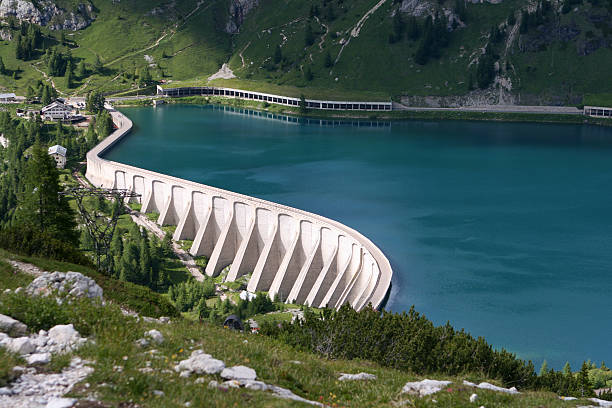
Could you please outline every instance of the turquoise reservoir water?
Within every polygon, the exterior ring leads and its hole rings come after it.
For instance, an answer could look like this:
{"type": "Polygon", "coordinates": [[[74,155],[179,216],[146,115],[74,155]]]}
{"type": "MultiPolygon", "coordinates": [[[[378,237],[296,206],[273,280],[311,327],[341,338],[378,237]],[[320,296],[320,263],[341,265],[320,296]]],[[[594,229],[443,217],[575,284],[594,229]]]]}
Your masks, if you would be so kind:
{"type": "Polygon", "coordinates": [[[135,123],[135,131],[105,156],[109,159],[293,206],[335,219],[364,233],[386,253],[394,269],[393,289],[386,307],[398,312],[413,305],[439,325],[449,320],[456,328],[463,328],[538,364],[544,359],[558,369],[568,360],[576,370],[584,359],[612,362],[611,296],[612,286],[612,129],[585,126],[459,122],[409,122],[381,123],[376,126],[300,124],[208,107],[174,105],[155,108],[133,108],[123,110],[135,123]]]}

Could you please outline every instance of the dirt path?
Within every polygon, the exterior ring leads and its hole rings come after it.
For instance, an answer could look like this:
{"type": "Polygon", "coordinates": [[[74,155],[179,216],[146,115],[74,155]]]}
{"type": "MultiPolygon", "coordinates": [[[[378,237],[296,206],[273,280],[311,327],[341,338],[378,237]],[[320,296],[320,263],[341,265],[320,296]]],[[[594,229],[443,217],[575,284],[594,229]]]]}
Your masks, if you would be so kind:
{"type": "Polygon", "coordinates": [[[335,64],[338,62],[344,49],[350,42],[352,38],[356,38],[359,36],[361,28],[363,27],[365,23],[371,15],[379,9],[387,0],[381,0],[367,12],[362,17],[351,30],[350,35],[347,40],[342,46],[334,63],[335,64]]]}
{"type": "MultiPolygon", "coordinates": [[[[200,282],[204,280],[204,275],[202,274],[193,257],[179,246],[176,242],[172,241],[173,250],[174,252],[183,264],[195,279],[200,282]]],[[[166,233],[155,223],[147,218],[146,215],[137,211],[130,210],[130,215],[132,219],[136,224],[145,228],[160,239],[163,239],[166,233]]]]}
{"type": "Polygon", "coordinates": [[[34,265],[27,263],[25,263],[8,259],[10,260],[7,260],[13,267],[26,274],[31,275],[37,277],[43,274],[45,271],[41,269],[34,265]]]}
{"type": "Polygon", "coordinates": [[[47,73],[42,70],[41,70],[34,64],[30,64],[33,69],[34,69],[42,75],[45,80],[45,81],[50,82],[53,88],[61,95],[65,95],[65,93],[59,90],[56,86],[53,78],[48,76],[47,73]]]}
{"type": "Polygon", "coordinates": [[[318,45],[320,50],[322,51],[323,49],[323,45],[327,36],[329,32],[329,28],[326,24],[322,23],[318,17],[316,15],[315,17],[316,21],[323,27],[324,27],[326,31],[325,32],[321,37],[321,39],[318,45]]]}
{"type": "Polygon", "coordinates": [[[245,61],[243,54],[246,50],[251,44],[251,41],[249,41],[249,43],[240,51],[239,55],[241,59],[242,64],[242,68],[244,68],[246,66],[245,61]]]}
{"type": "Polygon", "coordinates": [[[113,65],[118,62],[125,59],[138,54],[143,53],[158,46],[162,40],[166,38],[168,36],[168,32],[164,31],[161,37],[160,37],[156,40],[154,44],[151,45],[140,50],[134,51],[117,58],[103,65],[105,66],[109,66],[113,65]]]}

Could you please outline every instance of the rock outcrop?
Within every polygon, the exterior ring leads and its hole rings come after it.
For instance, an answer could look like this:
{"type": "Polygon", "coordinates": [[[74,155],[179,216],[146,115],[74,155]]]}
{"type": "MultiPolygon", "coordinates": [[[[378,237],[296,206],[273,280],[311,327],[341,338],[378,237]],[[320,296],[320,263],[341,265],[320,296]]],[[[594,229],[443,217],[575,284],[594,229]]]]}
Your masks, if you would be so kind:
{"type": "Polygon", "coordinates": [[[27,326],[24,324],[8,316],[0,314],[0,332],[5,333],[9,336],[14,337],[19,337],[27,335],[27,326]]]}
{"type": "Polygon", "coordinates": [[[74,10],[69,12],[56,6],[53,1],[47,0],[38,1],[35,5],[32,1],[24,0],[1,0],[0,5],[0,17],[15,16],[18,20],[46,26],[53,30],[69,30],[74,31],[82,29],[88,26],[95,19],[93,6],[88,2],[78,4],[74,10]]]}
{"type": "Polygon", "coordinates": [[[240,27],[243,23],[245,19],[247,14],[252,10],[259,5],[259,0],[232,0],[230,4],[229,15],[230,15],[229,20],[226,25],[225,30],[227,33],[234,34],[238,33],[240,27]]]}
{"type": "Polygon", "coordinates": [[[33,281],[26,289],[26,293],[32,296],[47,296],[53,293],[79,298],[84,297],[91,299],[98,299],[102,301],[103,290],[94,280],[83,275],[77,272],[68,272],[66,273],[58,272],[52,273],[45,273],[33,281]]]}

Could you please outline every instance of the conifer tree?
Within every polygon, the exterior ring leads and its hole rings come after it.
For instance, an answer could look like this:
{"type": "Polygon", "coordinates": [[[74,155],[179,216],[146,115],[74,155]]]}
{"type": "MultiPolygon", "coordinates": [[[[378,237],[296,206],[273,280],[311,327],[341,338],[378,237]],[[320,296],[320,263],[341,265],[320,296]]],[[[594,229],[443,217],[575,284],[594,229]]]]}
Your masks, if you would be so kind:
{"type": "Polygon", "coordinates": [[[282,58],[282,53],[280,45],[277,44],[274,55],[274,62],[275,64],[279,64],[281,62],[282,58]]]}
{"type": "Polygon", "coordinates": [[[7,71],[3,61],[2,57],[0,57],[0,74],[2,75],[6,75],[7,71]]]}
{"type": "Polygon", "coordinates": [[[51,237],[68,243],[76,247],[79,242],[79,234],[76,228],[75,214],[69,205],[67,199],[60,194],[59,174],[54,161],[37,139],[32,149],[32,154],[26,165],[25,188],[20,198],[15,216],[17,225],[31,228],[36,231],[47,234],[51,237]]]}

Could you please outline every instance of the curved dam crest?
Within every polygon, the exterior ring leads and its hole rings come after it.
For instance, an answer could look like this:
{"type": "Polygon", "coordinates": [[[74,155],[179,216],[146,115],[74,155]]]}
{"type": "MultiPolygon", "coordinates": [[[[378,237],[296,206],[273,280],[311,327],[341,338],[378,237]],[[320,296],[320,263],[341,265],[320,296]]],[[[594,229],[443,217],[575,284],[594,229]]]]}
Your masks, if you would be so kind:
{"type": "Polygon", "coordinates": [[[140,194],[143,212],[160,214],[157,222],[161,225],[176,225],[174,240],[194,240],[190,252],[193,256],[206,255],[209,259],[206,269],[207,276],[215,276],[231,264],[226,280],[232,281],[252,272],[248,285],[248,291],[267,291],[272,299],[277,295],[285,301],[319,307],[339,307],[347,303],[359,310],[371,303],[376,309],[383,304],[391,283],[392,271],[389,261],[378,247],[358,232],[335,221],[305,211],[104,159],[99,157],[130,132],[133,125],[131,120],[116,110],[108,108],[118,129],[87,153],[87,179],[97,187],[127,189],[140,194]]]}

